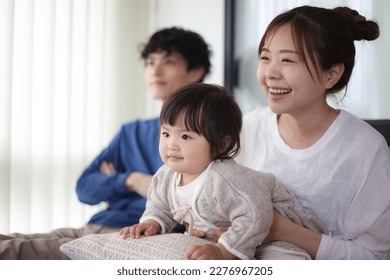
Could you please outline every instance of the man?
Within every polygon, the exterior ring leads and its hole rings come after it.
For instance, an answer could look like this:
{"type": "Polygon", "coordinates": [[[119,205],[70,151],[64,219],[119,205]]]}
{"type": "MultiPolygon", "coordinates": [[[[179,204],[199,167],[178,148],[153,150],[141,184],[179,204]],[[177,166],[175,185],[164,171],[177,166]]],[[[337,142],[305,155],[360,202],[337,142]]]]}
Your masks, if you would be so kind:
{"type": "MultiPolygon", "coordinates": [[[[0,259],[69,259],[58,249],[62,244],[88,234],[114,232],[125,226],[137,223],[145,208],[146,197],[152,176],[163,164],[158,152],[159,130],[159,117],[147,120],[138,120],[124,124],[109,144],[84,171],[78,180],[76,190],[79,200],[84,203],[94,205],[104,201],[108,204],[106,209],[94,215],[83,228],[67,228],[57,229],[49,233],[28,235],[15,233],[7,236],[0,235],[0,259]]],[[[201,82],[210,71],[210,57],[211,53],[207,44],[199,34],[175,27],[160,30],[152,35],[141,51],[141,56],[145,63],[145,78],[150,92],[155,99],[159,99],[163,101],[175,91],[186,85],[197,82],[201,82]]]]}

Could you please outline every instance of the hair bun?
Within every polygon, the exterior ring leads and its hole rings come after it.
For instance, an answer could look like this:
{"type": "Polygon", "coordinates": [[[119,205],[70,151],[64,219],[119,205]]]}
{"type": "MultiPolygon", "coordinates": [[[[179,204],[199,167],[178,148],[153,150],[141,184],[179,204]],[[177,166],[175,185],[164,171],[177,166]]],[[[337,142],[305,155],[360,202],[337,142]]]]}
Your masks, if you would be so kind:
{"type": "Polygon", "coordinates": [[[370,41],[378,38],[380,33],[379,31],[379,27],[377,23],[371,20],[366,20],[366,18],[358,13],[356,10],[351,9],[347,7],[337,7],[332,10],[342,15],[346,20],[348,26],[353,35],[354,40],[366,40],[370,41]]]}
{"type": "Polygon", "coordinates": [[[367,19],[363,16],[359,14],[354,16],[354,20],[357,22],[365,22],[366,20],[367,19]]]}

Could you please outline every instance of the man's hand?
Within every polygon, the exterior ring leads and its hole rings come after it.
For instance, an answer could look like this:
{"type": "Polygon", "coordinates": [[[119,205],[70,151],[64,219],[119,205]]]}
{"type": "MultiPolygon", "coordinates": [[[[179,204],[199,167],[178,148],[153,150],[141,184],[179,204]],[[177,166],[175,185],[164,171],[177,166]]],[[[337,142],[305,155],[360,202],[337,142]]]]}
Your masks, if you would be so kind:
{"type": "Polygon", "coordinates": [[[152,176],[150,175],[138,172],[132,172],[126,179],[125,184],[127,188],[131,191],[137,192],[140,196],[147,197],[148,191],[152,180],[152,176]]]}
{"type": "MultiPolygon", "coordinates": [[[[147,197],[148,190],[152,180],[152,176],[150,175],[138,172],[133,172],[128,175],[128,176],[125,181],[125,184],[128,190],[131,191],[136,192],[140,195],[144,197],[147,197]]],[[[99,165],[100,172],[108,176],[111,175],[115,174],[117,172],[113,164],[109,162],[104,161],[99,165]]]]}
{"type": "Polygon", "coordinates": [[[116,173],[116,170],[113,164],[109,162],[103,161],[103,163],[102,161],[99,167],[100,171],[100,172],[106,175],[112,175],[116,173]]]}

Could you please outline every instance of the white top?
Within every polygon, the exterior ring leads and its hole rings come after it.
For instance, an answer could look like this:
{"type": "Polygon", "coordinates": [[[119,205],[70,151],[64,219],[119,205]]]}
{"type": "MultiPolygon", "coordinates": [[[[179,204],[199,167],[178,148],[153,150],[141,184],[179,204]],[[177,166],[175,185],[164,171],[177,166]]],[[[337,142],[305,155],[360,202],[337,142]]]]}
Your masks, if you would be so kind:
{"type": "Polygon", "coordinates": [[[322,137],[314,144],[308,148],[302,149],[294,149],[288,146],[280,136],[277,125],[277,116],[268,108],[259,108],[245,116],[243,126],[241,138],[241,151],[237,158],[237,162],[257,170],[272,173],[293,191],[302,205],[310,210],[322,220],[331,232],[331,237],[323,234],[316,259],[365,259],[386,258],[387,253],[390,249],[390,157],[388,147],[384,138],[374,129],[363,121],[342,110],[334,122],[322,137]]]}
{"type": "Polygon", "coordinates": [[[201,217],[198,212],[196,208],[196,201],[202,188],[204,184],[209,170],[213,162],[211,162],[205,170],[193,181],[188,184],[184,185],[180,185],[181,174],[174,172],[174,180],[176,193],[172,193],[174,194],[173,201],[175,204],[175,212],[181,216],[184,221],[189,224],[191,229],[189,231],[191,234],[192,228],[205,232],[208,236],[213,229],[220,229],[210,222],[201,217]]]}

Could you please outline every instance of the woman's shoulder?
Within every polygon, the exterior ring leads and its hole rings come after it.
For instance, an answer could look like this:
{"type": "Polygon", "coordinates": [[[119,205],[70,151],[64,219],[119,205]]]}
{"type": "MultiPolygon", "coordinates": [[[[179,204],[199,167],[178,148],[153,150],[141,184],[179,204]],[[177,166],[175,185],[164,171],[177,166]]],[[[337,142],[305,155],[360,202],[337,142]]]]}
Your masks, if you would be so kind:
{"type": "Polygon", "coordinates": [[[386,141],[382,134],[381,134],[374,128],[364,120],[342,109],[340,113],[341,117],[341,125],[340,123],[341,132],[345,138],[352,140],[360,145],[366,145],[370,146],[375,145],[383,145],[387,146],[386,141]]]}
{"type": "Polygon", "coordinates": [[[345,111],[341,111],[339,123],[332,139],[333,145],[329,145],[328,147],[332,147],[333,151],[340,157],[343,155],[349,157],[352,161],[363,160],[367,163],[369,162],[373,163],[379,160],[387,160],[384,158],[388,158],[389,148],[385,139],[382,134],[381,134],[369,124],[360,118],[355,116],[352,114],[345,111]]]}

